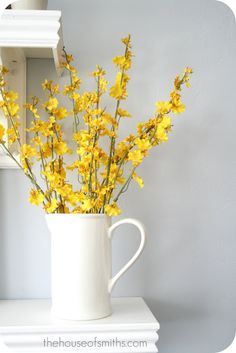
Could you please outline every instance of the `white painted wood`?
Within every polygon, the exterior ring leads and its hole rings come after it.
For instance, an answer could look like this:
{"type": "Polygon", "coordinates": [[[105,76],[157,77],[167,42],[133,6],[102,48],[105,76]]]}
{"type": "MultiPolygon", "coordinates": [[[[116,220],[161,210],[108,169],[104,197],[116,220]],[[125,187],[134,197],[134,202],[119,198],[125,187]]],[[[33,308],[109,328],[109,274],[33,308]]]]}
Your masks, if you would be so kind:
{"type": "MultiPolygon", "coordinates": [[[[7,66],[10,70],[8,77],[9,88],[19,93],[19,102],[21,109],[20,113],[21,117],[21,130],[20,132],[22,143],[24,143],[26,138],[24,130],[26,122],[25,112],[22,107],[26,100],[26,58],[53,58],[58,75],[62,73],[61,63],[62,61],[62,51],[63,43],[61,23],[61,11],[50,11],[44,10],[40,11],[34,10],[5,10],[0,20],[0,64],[7,66]]],[[[0,168],[18,168],[18,166],[0,150],[0,168]]],[[[1,111],[0,116],[0,122],[8,129],[7,123],[1,111]]],[[[19,155],[19,148],[15,144],[12,148],[12,152],[19,155]]]]}
{"type": "Polygon", "coordinates": [[[0,47],[24,48],[26,58],[27,57],[54,58],[55,64],[58,74],[62,72],[60,65],[62,60],[62,56],[61,49],[63,45],[63,41],[61,29],[61,11],[38,10],[5,10],[0,21],[0,47]]]}
{"type": "Polygon", "coordinates": [[[112,298],[112,306],[113,314],[109,317],[98,320],[84,321],[72,321],[55,319],[50,312],[51,304],[50,300],[4,300],[0,301],[0,335],[5,345],[9,348],[9,352],[27,352],[34,353],[39,352],[44,353],[55,352],[59,353],[70,352],[110,352],[114,353],[123,352],[149,352],[149,353],[158,351],[155,344],[158,339],[157,331],[159,330],[159,324],[142,298],[133,298],[112,298]],[[94,341],[96,336],[96,341],[109,341],[110,345],[102,348],[93,346],[93,350],[89,347],[63,348],[63,342],[94,341]],[[61,341],[60,345],[56,348],[50,347],[51,341],[61,341]],[[127,347],[127,344],[135,341],[138,347],[127,347]],[[124,346],[121,348],[121,340],[124,346]],[[111,345],[113,339],[115,343],[111,345]],[[146,342],[141,344],[140,341],[146,342]]]}

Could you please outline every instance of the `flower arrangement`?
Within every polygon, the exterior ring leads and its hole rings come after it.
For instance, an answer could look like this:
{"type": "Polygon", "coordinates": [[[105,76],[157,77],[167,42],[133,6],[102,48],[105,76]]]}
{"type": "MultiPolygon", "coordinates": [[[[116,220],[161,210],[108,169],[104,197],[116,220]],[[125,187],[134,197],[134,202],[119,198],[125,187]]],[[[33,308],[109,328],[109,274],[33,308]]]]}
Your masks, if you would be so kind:
{"type": "Polygon", "coordinates": [[[70,82],[60,92],[59,85],[47,80],[43,82],[42,87],[48,94],[48,100],[41,105],[43,109],[43,119],[39,110],[39,98],[32,96],[32,101],[24,106],[32,115],[31,126],[25,130],[30,134],[30,143],[22,144],[19,131],[20,122],[19,107],[17,103],[18,94],[7,89],[6,78],[8,71],[5,67],[0,67],[0,91],[2,98],[0,106],[10,126],[7,130],[0,123],[0,144],[6,153],[18,164],[32,184],[28,201],[35,205],[42,205],[46,213],[105,213],[110,216],[115,216],[121,213],[117,203],[120,197],[128,188],[131,181],[135,181],[142,188],[144,183],[141,177],[136,174],[136,169],[148,155],[150,149],[168,140],[168,134],[173,126],[169,113],[178,114],[184,112],[185,107],[181,100],[181,89],[183,85],[189,86],[189,81],[192,69],[187,67],[181,76],[176,76],[173,89],[168,101],[160,101],[156,103],[156,109],[152,117],[146,121],[138,124],[136,133],[128,135],[124,140],[118,140],[119,127],[122,120],[130,118],[131,114],[121,106],[127,97],[127,86],[130,79],[128,73],[132,63],[132,56],[131,37],[129,35],[121,40],[124,45],[124,55],[114,57],[113,62],[118,69],[114,83],[108,91],[108,85],[103,68],[98,64],[92,74],[96,83],[96,89],[81,93],[80,89],[81,81],[75,68],[72,64],[74,58],[64,51],[64,68],[69,72],[70,82]],[[68,144],[65,139],[61,123],[62,119],[71,119],[73,127],[72,132],[72,138],[68,144]],[[107,91],[115,103],[114,113],[109,113],[102,103],[102,97],[107,91]],[[61,94],[65,95],[71,103],[71,111],[60,105],[57,97],[61,94]],[[11,146],[16,143],[20,144],[20,161],[11,153],[11,146]],[[34,163],[40,163],[40,174],[42,178],[42,184],[40,184],[33,170],[34,163]],[[76,173],[78,185],[74,186],[69,181],[69,173],[76,173]],[[73,154],[72,143],[76,152],[74,162],[69,164],[66,160],[67,155],[73,154]]]}

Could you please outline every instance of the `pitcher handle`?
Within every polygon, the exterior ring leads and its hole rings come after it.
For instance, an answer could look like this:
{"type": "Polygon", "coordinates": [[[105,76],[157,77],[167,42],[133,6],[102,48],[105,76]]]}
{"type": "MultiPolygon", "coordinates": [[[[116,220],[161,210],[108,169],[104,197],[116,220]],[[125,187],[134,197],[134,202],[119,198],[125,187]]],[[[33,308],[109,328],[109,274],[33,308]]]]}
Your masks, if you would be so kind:
{"type": "Polygon", "coordinates": [[[108,290],[110,294],[114,286],[120,277],[131,267],[141,254],[144,248],[146,241],[146,232],[143,224],[139,221],[135,219],[129,218],[118,221],[118,222],[114,223],[109,229],[108,234],[109,239],[111,239],[113,234],[113,231],[118,227],[123,224],[130,224],[134,225],[139,229],[141,238],[139,247],[138,248],[136,252],[133,256],[114,277],[110,279],[108,289],[108,290]]]}

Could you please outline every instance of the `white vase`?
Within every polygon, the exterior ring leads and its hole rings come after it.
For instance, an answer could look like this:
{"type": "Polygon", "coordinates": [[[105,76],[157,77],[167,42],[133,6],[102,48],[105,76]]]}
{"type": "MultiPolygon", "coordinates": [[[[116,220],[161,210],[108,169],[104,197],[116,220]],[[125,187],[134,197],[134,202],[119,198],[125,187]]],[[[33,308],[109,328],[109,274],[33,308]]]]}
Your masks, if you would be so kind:
{"type": "Polygon", "coordinates": [[[47,10],[48,0],[18,0],[20,1],[15,1],[15,2],[11,4],[12,9],[19,10],[47,10]]]}
{"type": "Polygon", "coordinates": [[[55,317],[72,320],[90,320],[105,317],[111,315],[111,292],[116,282],[130,267],[137,259],[140,255],[144,247],[146,238],[144,227],[138,220],[132,219],[125,219],[117,222],[111,226],[111,218],[103,214],[47,214],[46,219],[51,235],[51,274],[52,278],[51,282],[52,298],[52,313],[55,317]],[[141,237],[141,241],[138,249],[135,254],[129,261],[113,278],[111,277],[112,269],[111,238],[115,229],[120,225],[126,223],[133,224],[139,229],[141,237]]]}

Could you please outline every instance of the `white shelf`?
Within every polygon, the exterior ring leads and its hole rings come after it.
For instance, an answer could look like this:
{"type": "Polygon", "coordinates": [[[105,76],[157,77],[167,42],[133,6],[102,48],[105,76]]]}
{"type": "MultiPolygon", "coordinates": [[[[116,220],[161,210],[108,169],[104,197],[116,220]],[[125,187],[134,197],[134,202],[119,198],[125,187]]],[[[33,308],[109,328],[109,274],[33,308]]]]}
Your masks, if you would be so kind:
{"type": "MultiPolygon", "coordinates": [[[[20,133],[23,144],[25,141],[25,134],[24,130],[26,118],[23,106],[26,100],[26,58],[53,58],[58,75],[62,74],[61,64],[63,60],[62,55],[63,41],[61,21],[61,12],[45,10],[40,11],[34,10],[5,10],[3,14],[0,18],[0,65],[7,66],[10,70],[8,77],[9,88],[18,92],[20,98],[19,102],[21,109],[20,114],[22,127],[20,133]]],[[[0,150],[0,168],[18,168],[16,164],[0,150]]],[[[0,122],[8,129],[7,122],[0,111],[0,122]]],[[[11,151],[16,154],[20,151],[16,149],[11,151]]]]}
{"type": "Polygon", "coordinates": [[[59,75],[62,71],[61,66],[63,41],[61,23],[61,11],[54,11],[44,10],[40,11],[34,10],[5,10],[0,21],[0,47],[5,48],[22,48],[26,58],[54,58],[55,66],[59,75]]]}
{"type": "Polygon", "coordinates": [[[110,352],[114,353],[123,352],[135,353],[142,352],[158,352],[155,344],[158,339],[157,332],[159,328],[159,324],[142,298],[112,298],[113,315],[99,320],[83,321],[74,321],[60,320],[51,316],[50,310],[51,304],[49,300],[4,300],[0,301],[0,337],[8,348],[10,352],[34,353],[38,352],[43,353],[54,352],[58,353],[74,351],[75,352],[102,352],[100,353],[110,352]],[[94,347],[92,351],[90,347],[79,347],[71,349],[62,347],[51,348],[43,344],[45,339],[51,342],[56,341],[60,338],[62,342],[69,341],[94,341],[95,336],[98,341],[111,340],[124,341],[124,347],[121,347],[119,344],[104,348],[94,347]],[[133,342],[144,341],[145,343],[138,347],[125,347],[128,342],[133,342]]]}

